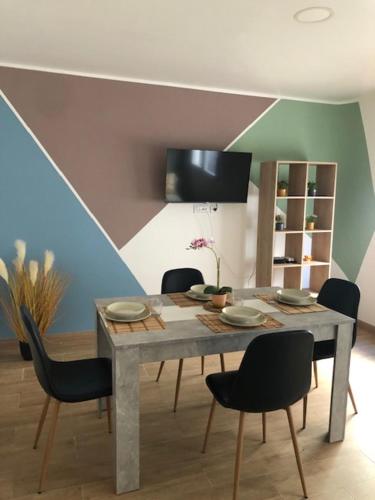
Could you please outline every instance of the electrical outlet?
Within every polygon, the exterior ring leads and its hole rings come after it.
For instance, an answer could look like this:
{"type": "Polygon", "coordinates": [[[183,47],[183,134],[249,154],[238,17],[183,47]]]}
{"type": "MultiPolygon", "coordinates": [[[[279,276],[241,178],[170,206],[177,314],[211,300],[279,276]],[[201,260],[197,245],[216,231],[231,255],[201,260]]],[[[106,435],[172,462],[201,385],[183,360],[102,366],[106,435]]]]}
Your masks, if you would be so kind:
{"type": "Polygon", "coordinates": [[[196,213],[210,213],[211,210],[209,209],[211,208],[209,204],[205,203],[200,203],[198,204],[194,204],[193,207],[193,212],[196,213]]]}

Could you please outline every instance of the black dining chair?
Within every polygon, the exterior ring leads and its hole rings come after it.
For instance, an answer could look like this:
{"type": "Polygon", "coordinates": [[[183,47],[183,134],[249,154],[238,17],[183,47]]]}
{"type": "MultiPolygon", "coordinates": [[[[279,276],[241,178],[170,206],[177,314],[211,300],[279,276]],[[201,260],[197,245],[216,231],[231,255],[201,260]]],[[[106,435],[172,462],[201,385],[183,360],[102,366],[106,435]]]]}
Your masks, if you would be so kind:
{"type": "MultiPolygon", "coordinates": [[[[165,272],[162,279],[161,292],[163,294],[182,292],[189,291],[190,287],[196,284],[204,284],[204,279],[202,274],[199,270],[192,268],[177,268],[165,272]]],[[[181,381],[184,359],[180,359],[179,362],[176,385],[174,405],[173,411],[176,412],[178,403],[181,381]]],[[[156,380],[158,383],[166,361],[161,361],[156,380]]],[[[221,367],[222,371],[225,371],[224,355],[220,354],[221,367]]],[[[204,368],[205,360],[204,356],[201,356],[201,374],[204,375],[204,368]]]]}
{"type": "MultiPolygon", "coordinates": [[[[360,300],[360,291],[358,286],[350,281],[337,278],[329,278],[323,285],[318,295],[317,302],[328,308],[343,314],[357,320],[360,300]]],[[[313,363],[315,383],[315,387],[318,388],[318,372],[317,361],[335,357],[336,344],[335,340],[327,340],[314,343],[313,363]]],[[[303,428],[306,428],[307,408],[307,395],[305,396],[303,408],[303,428]]],[[[349,382],[348,391],[355,413],[358,413],[356,404],[351,387],[349,382]]],[[[355,344],[357,335],[357,324],[355,323],[353,327],[353,331],[352,348],[355,344]]]]}
{"type": "Polygon", "coordinates": [[[47,354],[43,345],[39,330],[26,306],[21,306],[21,313],[32,354],[34,367],[38,380],[46,394],[45,400],[37,430],[34,445],[36,450],[51,399],[53,404],[51,422],[41,470],[38,492],[42,493],[47,473],[47,468],[52,449],[58,416],[61,403],[77,403],[106,397],[108,422],[108,430],[111,434],[111,403],[112,387],[111,360],[104,358],[97,358],[63,362],[52,360],[47,354]]]}
{"type": "Polygon", "coordinates": [[[239,487],[240,470],[243,446],[244,418],[246,413],[260,413],[264,415],[268,412],[284,409],[287,414],[297,465],[304,495],[307,499],[307,491],[292,417],[291,406],[305,396],[310,389],[311,379],[311,368],[314,340],[313,335],[306,331],[294,331],[284,332],[280,331],[259,336],[252,341],[247,348],[238,370],[229,372],[212,374],[207,376],[206,383],[213,396],[202,452],[205,453],[214,413],[216,402],[226,408],[240,411],[234,477],[233,500],[237,499],[239,487]]]}

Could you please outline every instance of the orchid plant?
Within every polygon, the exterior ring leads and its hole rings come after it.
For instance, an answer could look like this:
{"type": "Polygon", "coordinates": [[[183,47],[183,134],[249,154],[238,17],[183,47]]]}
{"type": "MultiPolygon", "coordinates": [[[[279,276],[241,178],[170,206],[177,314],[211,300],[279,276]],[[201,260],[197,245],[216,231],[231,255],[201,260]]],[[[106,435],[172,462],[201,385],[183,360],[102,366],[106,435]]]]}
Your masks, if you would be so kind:
{"type": "Polygon", "coordinates": [[[215,242],[213,238],[205,239],[207,238],[194,238],[187,249],[188,250],[198,250],[206,248],[211,251],[214,255],[216,262],[216,283],[217,281],[216,287],[220,289],[220,258],[214,248],[214,244],[215,242]]]}
{"type": "Polygon", "coordinates": [[[53,321],[59,304],[63,296],[68,281],[54,269],[54,253],[47,249],[44,254],[44,260],[41,264],[35,260],[26,261],[26,243],[21,240],[15,240],[16,257],[13,261],[13,268],[8,269],[3,259],[0,259],[0,276],[6,283],[9,289],[11,300],[9,300],[8,294],[0,295],[0,306],[4,313],[11,328],[20,342],[27,342],[20,310],[21,305],[26,304],[43,336],[53,321]]]}

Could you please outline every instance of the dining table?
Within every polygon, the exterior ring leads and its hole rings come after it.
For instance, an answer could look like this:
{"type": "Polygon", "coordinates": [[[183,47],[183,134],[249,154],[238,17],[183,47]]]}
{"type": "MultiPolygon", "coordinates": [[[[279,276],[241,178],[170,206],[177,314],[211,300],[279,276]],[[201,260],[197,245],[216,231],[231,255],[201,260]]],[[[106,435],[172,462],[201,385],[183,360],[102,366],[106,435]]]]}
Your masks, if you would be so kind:
{"type": "MultiPolygon", "coordinates": [[[[140,394],[139,365],[146,363],[241,351],[245,351],[250,342],[257,336],[279,331],[281,336],[285,331],[308,330],[314,335],[314,341],[335,340],[336,350],[334,360],[327,440],[331,443],[344,440],[345,434],[348,385],[354,319],[324,307],[311,311],[300,307],[293,313],[280,309],[274,299],[277,287],[239,289],[234,291],[234,296],[246,305],[262,311],[269,320],[263,325],[252,327],[231,327],[217,321],[219,315],[204,309],[204,303],[197,301],[186,306],[183,302],[183,294],[157,295],[105,298],[95,300],[96,316],[97,356],[110,358],[112,362],[113,394],[112,400],[113,460],[115,491],[119,494],[139,489],[141,472],[140,455],[140,394]],[[106,318],[105,307],[116,301],[131,301],[151,304],[153,299],[160,299],[163,306],[160,314],[155,314],[141,326],[119,328],[106,318]],[[272,300],[264,300],[265,296],[272,300]]],[[[102,403],[99,399],[98,408],[100,414],[102,403]]]]}

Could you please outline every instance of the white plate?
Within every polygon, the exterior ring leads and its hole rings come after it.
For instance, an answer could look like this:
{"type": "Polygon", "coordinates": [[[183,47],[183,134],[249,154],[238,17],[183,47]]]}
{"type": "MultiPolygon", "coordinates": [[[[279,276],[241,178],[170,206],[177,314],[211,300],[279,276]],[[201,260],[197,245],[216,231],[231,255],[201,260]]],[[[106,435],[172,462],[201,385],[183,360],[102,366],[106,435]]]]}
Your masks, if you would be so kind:
{"type": "Polygon", "coordinates": [[[296,289],[292,289],[288,288],[290,289],[282,289],[277,291],[277,296],[282,298],[283,300],[287,300],[291,302],[296,303],[304,302],[311,297],[311,293],[309,291],[305,290],[296,289]]]}
{"type": "Polygon", "coordinates": [[[312,305],[316,303],[317,302],[316,298],[312,297],[311,297],[307,299],[303,302],[301,301],[297,303],[284,298],[285,297],[277,296],[276,299],[278,302],[283,303],[296,307],[303,307],[312,305]]]}
{"type": "Polygon", "coordinates": [[[123,301],[121,302],[114,302],[105,307],[106,313],[107,313],[116,318],[123,319],[131,319],[145,312],[146,307],[143,303],[135,302],[127,302],[123,301]]]}
{"type": "Polygon", "coordinates": [[[104,312],[106,318],[114,322],[128,323],[140,321],[146,319],[151,316],[151,313],[148,308],[144,308],[146,309],[139,315],[135,317],[131,318],[120,318],[116,316],[111,316],[108,312],[104,312]]]}
{"type": "Polygon", "coordinates": [[[191,290],[187,290],[189,291],[185,292],[185,295],[194,300],[203,301],[207,301],[211,300],[211,295],[207,295],[201,294],[203,295],[197,295],[193,292],[191,290]]]}
{"type": "Polygon", "coordinates": [[[266,316],[262,314],[257,318],[250,322],[237,322],[227,319],[224,314],[219,314],[219,319],[224,323],[228,324],[232,326],[244,327],[245,328],[259,326],[265,323],[266,321],[266,316]]]}
{"type": "Polygon", "coordinates": [[[262,314],[259,310],[246,306],[229,306],[223,308],[222,311],[227,320],[236,322],[240,323],[244,323],[252,321],[258,318],[262,314]]]}

